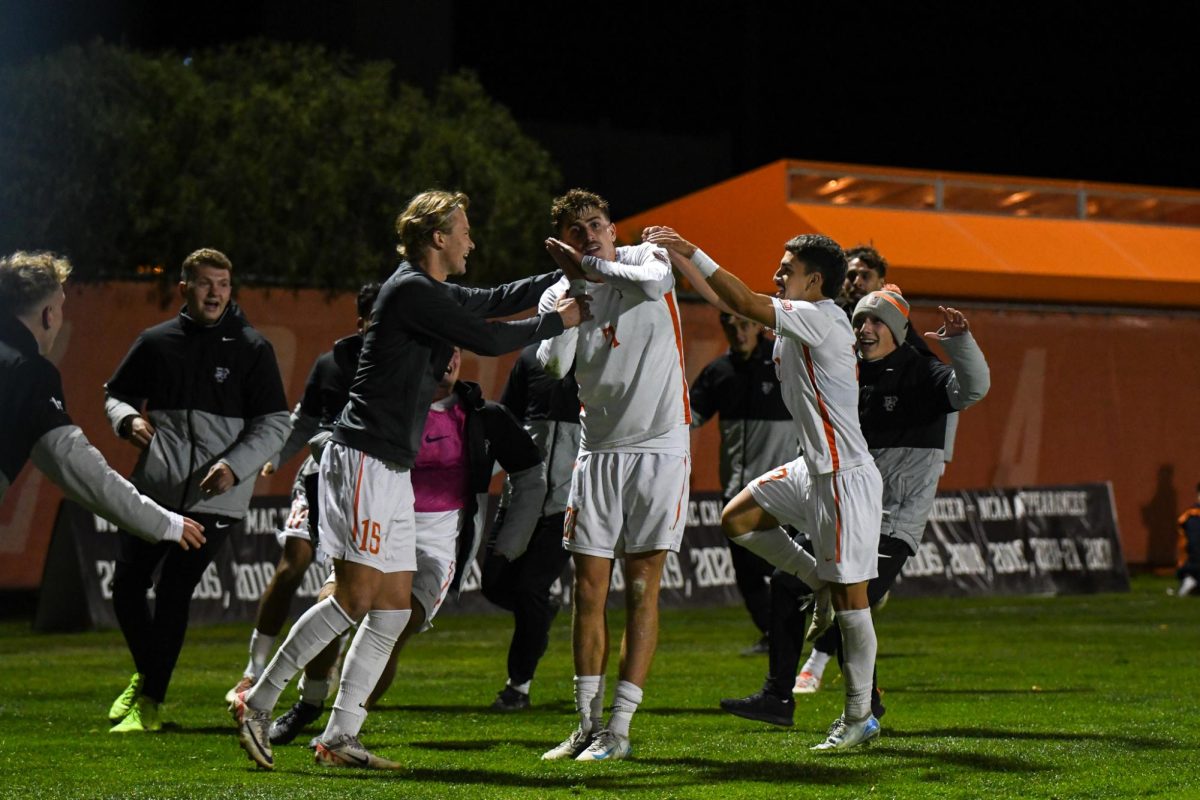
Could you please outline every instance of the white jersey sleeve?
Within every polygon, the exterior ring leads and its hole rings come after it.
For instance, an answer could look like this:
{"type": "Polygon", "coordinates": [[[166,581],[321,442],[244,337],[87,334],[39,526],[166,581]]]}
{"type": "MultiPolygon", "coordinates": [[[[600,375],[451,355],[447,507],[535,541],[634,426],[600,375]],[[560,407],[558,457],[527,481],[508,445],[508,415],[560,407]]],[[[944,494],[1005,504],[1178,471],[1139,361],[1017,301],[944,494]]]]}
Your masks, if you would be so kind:
{"type": "Polygon", "coordinates": [[[817,306],[811,302],[772,298],[776,315],[776,323],[774,331],[777,337],[785,336],[810,346],[819,346],[827,337],[835,322],[817,306]]]}
{"type": "Polygon", "coordinates": [[[597,275],[606,283],[625,292],[638,292],[651,300],[658,300],[673,288],[673,278],[668,255],[664,249],[654,244],[646,243],[638,246],[621,248],[620,260],[613,262],[590,256],[584,256],[582,266],[588,275],[597,275]]]}

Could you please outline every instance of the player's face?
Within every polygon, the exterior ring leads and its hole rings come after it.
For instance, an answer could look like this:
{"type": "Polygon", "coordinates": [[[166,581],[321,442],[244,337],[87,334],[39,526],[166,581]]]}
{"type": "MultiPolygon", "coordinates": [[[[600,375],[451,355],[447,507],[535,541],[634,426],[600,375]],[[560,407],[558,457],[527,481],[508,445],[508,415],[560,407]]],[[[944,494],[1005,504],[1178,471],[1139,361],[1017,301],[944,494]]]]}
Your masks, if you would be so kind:
{"type": "Polygon", "coordinates": [[[774,281],[777,287],[777,297],[793,300],[820,299],[820,285],[821,277],[818,272],[806,273],[804,263],[795,257],[793,253],[787,250],[781,260],[780,265],[774,277],[774,281]]]}
{"type": "Polygon", "coordinates": [[[195,268],[194,278],[180,283],[180,290],[187,306],[189,316],[204,325],[212,325],[219,321],[230,301],[232,289],[230,271],[209,265],[200,265],[195,268]]]}
{"type": "Polygon", "coordinates": [[[869,315],[861,316],[856,331],[858,350],[864,360],[869,361],[875,361],[885,357],[897,349],[895,339],[890,329],[876,317],[869,315]]]}
{"type": "Polygon", "coordinates": [[[735,319],[721,326],[733,352],[744,358],[753,351],[763,327],[757,323],[742,319],[735,319]]]}
{"type": "Polygon", "coordinates": [[[871,292],[881,289],[884,284],[878,273],[859,258],[855,258],[849,262],[846,276],[847,292],[849,299],[856,304],[860,299],[871,292]]]}
{"type": "Polygon", "coordinates": [[[560,230],[560,238],[585,255],[590,255],[609,261],[616,261],[616,236],[615,227],[601,210],[594,208],[587,208],[580,216],[560,230]]]}
{"type": "Polygon", "coordinates": [[[449,229],[442,233],[442,249],[447,275],[460,275],[466,273],[466,262],[468,256],[475,246],[470,236],[470,226],[465,212],[460,208],[456,208],[451,216],[449,229]]]}

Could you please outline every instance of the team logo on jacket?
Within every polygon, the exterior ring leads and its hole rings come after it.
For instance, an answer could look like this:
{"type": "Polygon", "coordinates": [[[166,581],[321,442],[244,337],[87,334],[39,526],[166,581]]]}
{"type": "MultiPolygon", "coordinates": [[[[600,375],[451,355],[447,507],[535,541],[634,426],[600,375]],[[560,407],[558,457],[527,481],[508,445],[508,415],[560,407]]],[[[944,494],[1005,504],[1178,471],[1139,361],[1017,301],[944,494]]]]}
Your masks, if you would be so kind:
{"type": "Polygon", "coordinates": [[[219,383],[223,383],[230,376],[230,370],[225,367],[216,367],[214,374],[214,379],[219,383]]]}
{"type": "Polygon", "coordinates": [[[64,405],[62,401],[55,397],[51,396],[49,399],[51,404],[60,412],[64,411],[64,405]]]}
{"type": "Polygon", "coordinates": [[[886,396],[883,398],[885,410],[889,412],[894,411],[898,403],[898,396],[886,396]]]}

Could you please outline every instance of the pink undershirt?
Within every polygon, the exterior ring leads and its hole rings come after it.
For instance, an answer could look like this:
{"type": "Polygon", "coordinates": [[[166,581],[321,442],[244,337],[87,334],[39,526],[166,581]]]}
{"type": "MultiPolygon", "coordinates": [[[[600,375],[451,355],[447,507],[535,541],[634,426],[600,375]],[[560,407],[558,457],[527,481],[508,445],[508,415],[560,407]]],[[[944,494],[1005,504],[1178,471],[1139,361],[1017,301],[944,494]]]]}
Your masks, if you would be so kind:
{"type": "Polygon", "coordinates": [[[453,396],[431,406],[422,435],[420,450],[410,474],[417,512],[440,512],[465,508],[469,484],[468,454],[465,439],[466,414],[459,402],[453,402],[447,407],[446,402],[458,400],[453,396]]]}

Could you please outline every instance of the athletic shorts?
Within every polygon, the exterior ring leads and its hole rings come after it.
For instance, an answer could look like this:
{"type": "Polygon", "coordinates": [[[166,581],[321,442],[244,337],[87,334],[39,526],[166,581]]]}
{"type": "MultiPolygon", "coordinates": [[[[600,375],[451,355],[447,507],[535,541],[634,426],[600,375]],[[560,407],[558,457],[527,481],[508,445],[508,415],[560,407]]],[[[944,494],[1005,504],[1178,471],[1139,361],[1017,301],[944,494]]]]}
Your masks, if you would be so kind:
{"type": "Polygon", "coordinates": [[[878,551],[882,514],[882,478],[872,462],[826,474],[811,475],[803,458],[794,461],[768,472],[751,482],[748,488],[756,502],[776,519],[809,534],[814,546],[818,577],[828,582],[851,584],[874,579],[878,573],[878,551]]]}
{"type": "Polygon", "coordinates": [[[328,557],[370,566],[384,573],[413,572],[417,569],[414,500],[409,469],[378,459],[342,444],[331,442],[324,451],[320,466],[319,558],[328,557]]]}
{"type": "Polygon", "coordinates": [[[671,453],[580,452],[574,469],[564,522],[563,546],[571,552],[610,558],[631,554],[662,550],[678,551],[686,524],[689,495],[690,456],[671,453]]]}

